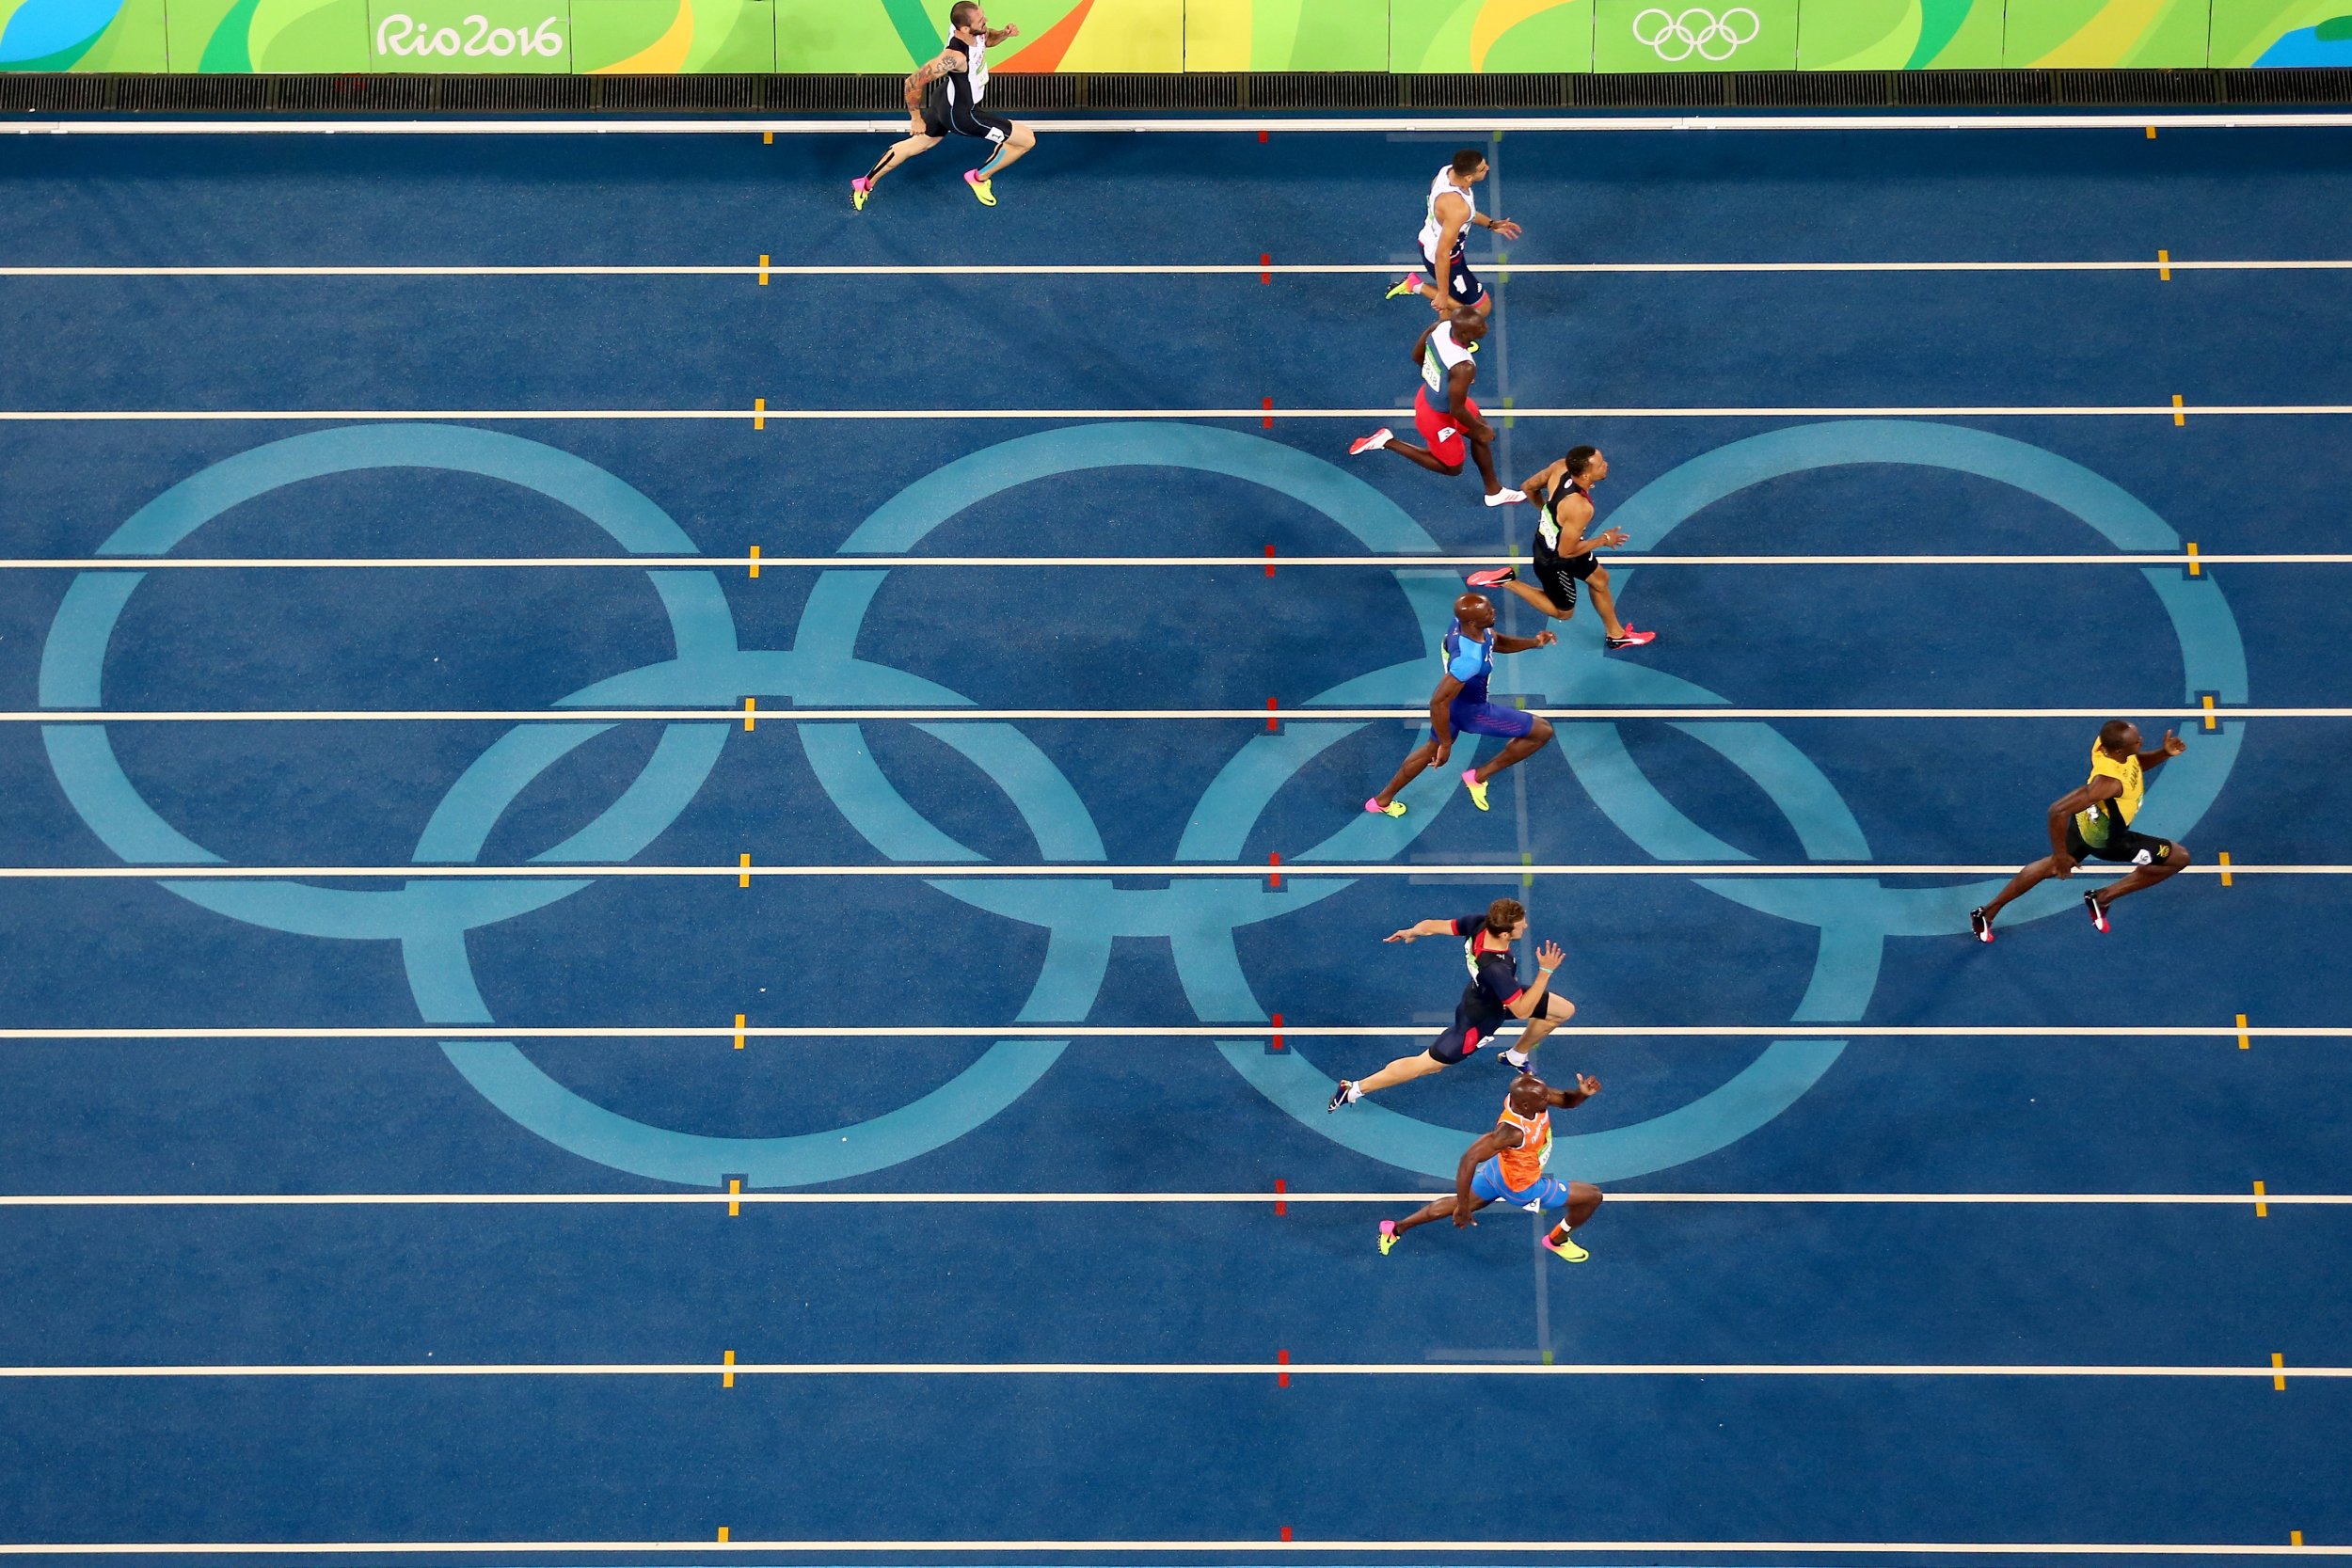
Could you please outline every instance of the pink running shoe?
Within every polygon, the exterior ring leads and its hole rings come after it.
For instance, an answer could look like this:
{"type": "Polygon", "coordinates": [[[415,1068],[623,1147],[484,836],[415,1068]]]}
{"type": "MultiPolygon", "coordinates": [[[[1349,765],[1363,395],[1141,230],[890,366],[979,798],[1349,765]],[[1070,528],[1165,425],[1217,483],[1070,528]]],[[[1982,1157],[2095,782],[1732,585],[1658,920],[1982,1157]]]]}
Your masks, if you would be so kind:
{"type": "Polygon", "coordinates": [[[1385,448],[1392,438],[1392,432],[1388,427],[1383,427],[1353,442],[1349,449],[1349,455],[1359,455],[1368,451],[1385,448]]]}
{"type": "Polygon", "coordinates": [[[1367,799],[1364,808],[1368,814],[1381,815],[1393,818],[1400,817],[1406,814],[1407,808],[1400,801],[1394,801],[1384,808],[1375,798],[1367,799]]]}
{"type": "Polygon", "coordinates": [[[1470,575],[1466,580],[1469,586],[1476,588],[1488,588],[1499,587],[1516,580],[1516,571],[1512,566],[1480,571],[1470,575]]]}
{"type": "Polygon", "coordinates": [[[873,188],[873,182],[870,178],[861,177],[850,182],[854,210],[862,211],[873,188]]]}
{"type": "Polygon", "coordinates": [[[1655,631],[1639,630],[1627,623],[1622,636],[1605,638],[1605,647],[1612,651],[1645,645],[1654,641],[1658,635],[1655,631]]]}

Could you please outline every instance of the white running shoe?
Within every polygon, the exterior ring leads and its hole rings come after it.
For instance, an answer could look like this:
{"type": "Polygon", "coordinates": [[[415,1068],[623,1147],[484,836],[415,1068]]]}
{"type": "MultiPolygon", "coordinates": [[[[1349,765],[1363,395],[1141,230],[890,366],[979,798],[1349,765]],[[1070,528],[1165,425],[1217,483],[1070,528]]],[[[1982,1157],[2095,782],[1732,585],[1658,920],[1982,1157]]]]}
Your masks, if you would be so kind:
{"type": "Polygon", "coordinates": [[[1353,442],[1349,449],[1349,455],[1359,455],[1366,451],[1378,450],[1387,446],[1393,437],[1392,433],[1389,428],[1383,427],[1367,436],[1353,442]]]}
{"type": "Polygon", "coordinates": [[[1497,507],[1524,502],[1528,499],[1522,491],[1512,488],[1504,488],[1485,496],[1485,504],[1489,507],[1497,507]]]}

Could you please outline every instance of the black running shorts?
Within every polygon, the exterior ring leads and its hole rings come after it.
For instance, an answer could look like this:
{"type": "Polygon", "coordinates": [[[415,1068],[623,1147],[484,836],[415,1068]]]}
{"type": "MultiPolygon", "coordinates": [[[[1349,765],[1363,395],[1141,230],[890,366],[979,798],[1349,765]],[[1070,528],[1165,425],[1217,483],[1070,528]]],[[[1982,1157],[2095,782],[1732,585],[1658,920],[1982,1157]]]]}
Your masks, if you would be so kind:
{"type": "Polygon", "coordinates": [[[1538,585],[1546,597],[1564,611],[1572,610],[1578,603],[1580,583],[1590,577],[1598,565],[1597,556],[1592,551],[1566,558],[1540,549],[1534,553],[1534,567],[1538,585]]]}
{"type": "Polygon", "coordinates": [[[1454,1065],[1465,1059],[1479,1048],[1480,1038],[1476,1031],[1457,1026],[1449,1029],[1428,1048],[1427,1053],[1442,1065],[1454,1065]]]}
{"type": "Polygon", "coordinates": [[[961,94],[941,87],[927,97],[925,104],[925,133],[935,137],[961,135],[985,140],[993,145],[1002,145],[1011,134],[1012,121],[964,102],[961,94]]]}
{"type": "Polygon", "coordinates": [[[2066,841],[2068,853],[2077,861],[2093,859],[2106,862],[2142,865],[2169,863],[2177,847],[2170,841],[2136,832],[2127,829],[2114,831],[2106,846],[2090,847],[2084,841],[2075,823],[2070,818],[2067,829],[2066,841]]]}

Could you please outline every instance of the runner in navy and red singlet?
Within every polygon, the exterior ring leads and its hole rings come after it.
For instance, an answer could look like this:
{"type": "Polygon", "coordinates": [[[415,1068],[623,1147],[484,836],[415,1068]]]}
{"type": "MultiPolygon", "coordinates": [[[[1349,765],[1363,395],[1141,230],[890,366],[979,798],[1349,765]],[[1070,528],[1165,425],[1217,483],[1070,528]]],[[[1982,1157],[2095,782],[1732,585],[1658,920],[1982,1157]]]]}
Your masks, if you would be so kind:
{"type": "Polygon", "coordinates": [[[1485,156],[1473,149],[1464,149],[1435,175],[1427,197],[1423,224],[1417,239],[1426,272],[1406,275],[1389,291],[1388,298],[1417,292],[1442,314],[1450,304],[1473,309],[1483,316],[1492,311],[1493,296],[1470,271],[1464,238],[1470,227],[1485,228],[1507,242],[1520,237],[1520,226],[1509,220],[1484,216],[1477,212],[1474,185],[1486,178],[1490,168],[1485,156]]]}
{"type": "Polygon", "coordinates": [[[1547,1235],[1542,1245],[1565,1261],[1580,1264],[1590,1257],[1570,1234],[1591,1219],[1605,1196],[1593,1183],[1562,1180],[1545,1172],[1553,1147],[1549,1123],[1551,1110],[1573,1108],[1600,1091],[1599,1081],[1579,1074],[1575,1090],[1554,1088],[1528,1074],[1513,1084],[1496,1127],[1468,1148],[1457,1165],[1455,1191],[1401,1220],[1379,1222],[1379,1252],[1386,1257],[1404,1232],[1443,1217],[1452,1217],[1457,1229],[1475,1226],[1474,1212],[1491,1203],[1505,1202],[1538,1214],[1565,1208],[1563,1218],[1547,1235]]]}
{"type": "Polygon", "coordinates": [[[1527,934],[1526,909],[1514,899],[1496,899],[1484,913],[1422,922],[1385,940],[1409,942],[1422,936],[1455,935],[1465,937],[1464,957],[1471,976],[1457,1004],[1454,1024],[1423,1052],[1393,1061],[1361,1081],[1341,1081],[1327,1106],[1332,1113],[1370,1093],[1438,1071],[1471,1055],[1511,1020],[1524,1021],[1527,1028],[1517,1049],[1502,1053],[1502,1060],[1516,1070],[1526,1070],[1529,1053],[1553,1029],[1574,1017],[1574,1004],[1549,990],[1552,975],[1565,957],[1556,942],[1546,942],[1536,953],[1539,974],[1532,985],[1520,984],[1511,945],[1527,934]]]}
{"type": "Polygon", "coordinates": [[[950,31],[941,54],[906,78],[905,94],[912,134],[890,147],[866,176],[851,182],[853,206],[862,212],[880,179],[906,160],[926,151],[952,134],[989,142],[992,155],[978,167],[962,176],[982,205],[996,206],[991,180],[1035,146],[1035,135],[1028,127],[979,108],[990,78],[985,57],[989,47],[1019,35],[1017,24],[992,29],[977,0],[959,0],[949,10],[950,31]]]}
{"type": "Polygon", "coordinates": [[[1456,733],[1505,738],[1506,746],[1485,765],[1466,769],[1460,776],[1478,810],[1488,811],[1487,784],[1493,776],[1543,748],[1553,737],[1550,722],[1525,710],[1488,702],[1488,687],[1495,654],[1519,652],[1552,644],[1558,640],[1549,629],[1531,639],[1496,635],[1494,606],[1480,594],[1463,594],[1454,603],[1455,619],[1442,640],[1441,657],[1445,672],[1429,703],[1432,737],[1410,752],[1390,784],[1365,803],[1365,811],[1400,818],[1407,810],[1395,797],[1421,772],[1447,765],[1456,733]]]}

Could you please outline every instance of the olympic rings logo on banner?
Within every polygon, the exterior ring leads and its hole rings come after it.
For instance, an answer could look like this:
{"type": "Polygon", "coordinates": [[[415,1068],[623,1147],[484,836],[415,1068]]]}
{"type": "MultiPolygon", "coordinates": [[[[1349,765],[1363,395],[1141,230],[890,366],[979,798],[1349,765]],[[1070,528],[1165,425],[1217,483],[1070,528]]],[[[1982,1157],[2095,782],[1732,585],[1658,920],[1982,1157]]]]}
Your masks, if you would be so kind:
{"type": "Polygon", "coordinates": [[[1643,10],[1631,21],[1634,40],[1651,49],[1663,62],[1677,63],[1696,54],[1707,60],[1720,63],[1760,36],[1761,23],[1757,12],[1743,6],[1725,10],[1720,17],[1705,8],[1692,7],[1677,13],[1658,7],[1643,10]]]}
{"type": "MultiPolygon", "coordinates": [[[[957,1077],[904,1106],[850,1128],[771,1137],[718,1137],[642,1124],[561,1085],[509,1041],[445,1040],[450,1061],[494,1106],[549,1143],[623,1172],[691,1185],[791,1186],[851,1177],[902,1163],[959,1138],[1019,1100],[1060,1056],[1067,1040],[997,1039],[957,1077]]],[[[1143,891],[1075,875],[929,883],[974,909],[1045,928],[1048,947],[1018,1022],[1079,1022],[1090,1014],[1117,936],[1166,939],[1195,1017],[1212,1023],[1265,1022],[1240,958],[1239,929],[1303,909],[1355,884],[1327,877],[1271,892],[1258,881],[1184,880],[1143,891]]],[[[693,554],[693,545],[656,503],[586,461],[517,436],[457,427],[402,424],[309,433],[225,459],[144,506],[101,546],[102,555],[162,554],[231,505],[310,477],[379,467],[427,467],[500,478],[565,503],[633,553],[693,554]]],[[[1084,425],[1016,438],[952,462],[883,503],[839,547],[862,555],[902,553],[962,510],[1006,488],[1078,470],[1147,465],[1220,473],[1279,491],[1334,519],[1373,552],[1428,552],[1435,541],[1380,492],[1321,460],[1255,436],[1191,425],[1084,425]]],[[[889,570],[860,564],[820,574],[789,651],[740,649],[725,596],[710,572],[668,568],[648,572],[670,622],[675,657],[592,684],[556,705],[734,704],[747,694],[837,704],[947,706],[969,701],[930,680],[855,657],[860,628],[889,570]]],[[[2106,480],[2037,447],[1971,429],[1905,421],[1862,420],[1791,428],[1733,443],[1674,468],[1622,503],[1612,521],[1654,541],[1713,500],[1783,474],[1854,463],[1914,465],[1983,476],[2051,500],[2125,550],[2176,551],[2178,536],[2147,508],[2106,480]]],[[[436,881],[359,892],[282,882],[161,881],[172,893],[230,918],[293,934],[401,942],[410,990],[426,1022],[491,1023],[466,943],[469,932],[553,904],[591,884],[580,879],[436,881]]],[[[1856,1021],[1874,993],[1885,937],[1953,933],[1993,885],[1897,890],[1861,879],[1708,878],[1700,886],[1754,911],[1817,927],[1820,946],[1797,1022],[1856,1021]]],[[[1645,1174],[1711,1153],[1780,1116],[1838,1059],[1843,1040],[1777,1039],[1723,1086],[1638,1124],[1563,1137],[1578,1174],[1604,1181],[1645,1174]]],[[[1437,1177],[1452,1173],[1464,1133],[1372,1104],[1340,1119],[1321,1112],[1332,1082],[1295,1051],[1272,1055],[1257,1039],[1218,1041],[1219,1052],[1254,1087],[1311,1130],[1391,1164],[1437,1177]]],[[[553,863],[628,862],[689,809],[735,726],[703,721],[668,722],[639,776],[603,814],[537,859],[553,863]]],[[[610,725],[531,723],[513,728],[466,768],[433,813],[412,855],[421,863],[473,861],[508,808],[538,774],[610,725]]],[[[221,863],[155,813],[125,774],[102,724],[43,726],[51,767],[79,816],[128,863],[221,863]]],[[[1091,813],[1050,758],[1011,724],[920,725],[990,775],[1015,806],[1043,859],[1075,863],[1106,859],[1091,813]]],[[[834,806],[880,854],[899,862],[983,859],[919,815],[869,754],[856,724],[797,726],[799,741],[834,806]]],[[[1871,854],[1851,810],[1812,761],[1765,723],[1693,721],[1677,726],[1749,773],[1789,820],[1809,858],[1854,861],[1871,854]]],[[[1252,737],[1226,763],[1187,821],[1175,860],[1231,862],[1275,795],[1315,755],[1365,725],[1334,720],[1252,737]]],[[[1683,816],[1644,779],[1613,723],[1562,725],[1558,752],[1619,831],[1660,860],[1750,859],[1683,816]]],[[[141,573],[96,573],[73,580],[43,647],[39,701],[50,707],[98,707],[105,649],[141,573]]],[[[1711,704],[1724,699],[1663,672],[1612,660],[1580,642],[1519,656],[1514,682],[1558,704],[1711,704]]],[[[2247,701],[2245,659],[2234,619],[2211,578],[2144,569],[2180,639],[2187,688],[2247,701]]],[[[2225,731],[2169,766],[2148,806],[2152,827],[2182,836],[2220,792],[2240,740],[2225,731]]],[[[1359,815],[1292,863],[1391,861],[1436,817],[1443,799],[1403,824],[1359,815]]],[[[1420,705],[1428,685],[1419,657],[1344,681],[1304,705],[1420,705]]],[[[1441,571],[1394,570],[1424,646],[1445,626],[1459,578],[1441,571]]],[[[2064,906],[2055,883],[2020,901],[2011,918],[2042,918],[2064,906]]]]}

